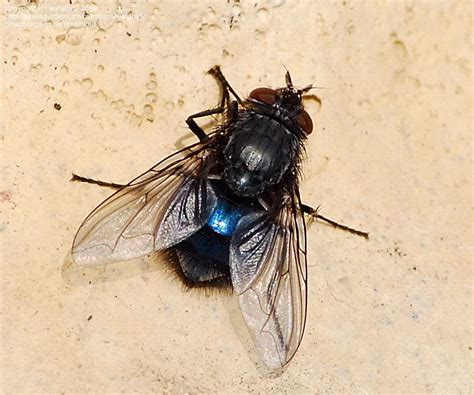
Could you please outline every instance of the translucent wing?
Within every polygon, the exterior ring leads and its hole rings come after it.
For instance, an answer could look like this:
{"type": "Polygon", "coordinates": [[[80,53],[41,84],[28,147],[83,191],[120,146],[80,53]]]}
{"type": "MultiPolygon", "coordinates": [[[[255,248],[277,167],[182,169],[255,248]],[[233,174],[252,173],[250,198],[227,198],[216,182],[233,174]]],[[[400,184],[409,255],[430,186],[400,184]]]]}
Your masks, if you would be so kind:
{"type": "Polygon", "coordinates": [[[72,249],[73,260],[79,265],[90,266],[139,257],[176,244],[201,228],[207,221],[217,202],[215,194],[202,173],[202,166],[208,154],[210,142],[192,145],[168,157],[118,191],[103,202],[84,220],[75,237],[72,249]]]}
{"type": "Polygon", "coordinates": [[[306,318],[307,296],[306,230],[303,214],[300,210],[299,196],[295,193],[274,217],[265,212],[254,213],[242,218],[231,241],[230,264],[233,288],[239,296],[240,309],[259,353],[266,366],[273,370],[281,368],[287,364],[297,351],[303,335],[306,318]]]}

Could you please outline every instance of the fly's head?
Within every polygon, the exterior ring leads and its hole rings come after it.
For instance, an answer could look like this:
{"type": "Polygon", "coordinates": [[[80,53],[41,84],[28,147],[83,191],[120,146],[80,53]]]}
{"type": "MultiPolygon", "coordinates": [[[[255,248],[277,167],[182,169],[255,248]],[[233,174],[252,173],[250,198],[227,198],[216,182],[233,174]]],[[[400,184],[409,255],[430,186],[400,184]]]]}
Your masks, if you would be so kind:
{"type": "Polygon", "coordinates": [[[254,108],[258,112],[272,117],[278,120],[291,130],[299,133],[303,138],[311,134],[313,127],[312,119],[305,110],[302,100],[305,93],[312,89],[312,84],[300,89],[294,88],[290,74],[287,70],[285,77],[286,83],[286,87],[275,89],[264,87],[257,88],[251,91],[247,100],[248,105],[254,108]]]}

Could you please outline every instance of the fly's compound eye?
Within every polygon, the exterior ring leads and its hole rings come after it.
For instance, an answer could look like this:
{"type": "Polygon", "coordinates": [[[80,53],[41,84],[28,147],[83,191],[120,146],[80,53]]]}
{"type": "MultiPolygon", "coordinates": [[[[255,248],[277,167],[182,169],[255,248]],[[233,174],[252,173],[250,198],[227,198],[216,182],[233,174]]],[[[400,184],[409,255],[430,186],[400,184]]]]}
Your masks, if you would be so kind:
{"type": "Polygon", "coordinates": [[[311,134],[313,129],[313,123],[311,118],[308,113],[304,110],[301,110],[297,116],[296,120],[298,124],[303,130],[307,135],[311,134]]]}
{"type": "Polygon", "coordinates": [[[254,89],[250,93],[249,98],[253,99],[266,104],[271,105],[275,104],[275,103],[277,99],[277,91],[274,90],[269,88],[262,87],[254,89]]]}

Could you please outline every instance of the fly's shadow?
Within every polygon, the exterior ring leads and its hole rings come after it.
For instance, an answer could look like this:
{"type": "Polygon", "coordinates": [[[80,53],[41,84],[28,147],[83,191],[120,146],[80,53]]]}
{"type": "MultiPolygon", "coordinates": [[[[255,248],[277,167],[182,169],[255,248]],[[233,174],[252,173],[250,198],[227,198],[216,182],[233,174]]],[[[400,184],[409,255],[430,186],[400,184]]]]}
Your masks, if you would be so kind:
{"type": "Polygon", "coordinates": [[[160,266],[157,260],[152,260],[146,257],[139,258],[120,262],[114,262],[104,265],[86,267],[75,264],[70,253],[68,253],[61,269],[62,280],[68,285],[77,286],[90,285],[100,283],[118,281],[141,275],[158,270],[164,270],[160,266]]]}

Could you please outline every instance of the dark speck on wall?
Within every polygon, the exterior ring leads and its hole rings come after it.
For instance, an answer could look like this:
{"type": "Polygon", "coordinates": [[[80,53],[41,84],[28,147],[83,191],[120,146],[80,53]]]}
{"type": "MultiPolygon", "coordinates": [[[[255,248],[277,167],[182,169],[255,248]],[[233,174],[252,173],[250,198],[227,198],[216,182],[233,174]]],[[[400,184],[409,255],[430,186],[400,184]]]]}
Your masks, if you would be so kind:
{"type": "Polygon", "coordinates": [[[59,111],[60,109],[61,111],[61,105],[58,103],[54,103],[54,108],[59,111]]]}

